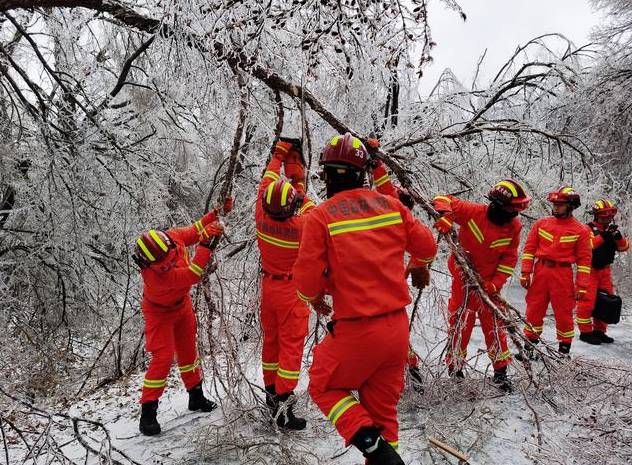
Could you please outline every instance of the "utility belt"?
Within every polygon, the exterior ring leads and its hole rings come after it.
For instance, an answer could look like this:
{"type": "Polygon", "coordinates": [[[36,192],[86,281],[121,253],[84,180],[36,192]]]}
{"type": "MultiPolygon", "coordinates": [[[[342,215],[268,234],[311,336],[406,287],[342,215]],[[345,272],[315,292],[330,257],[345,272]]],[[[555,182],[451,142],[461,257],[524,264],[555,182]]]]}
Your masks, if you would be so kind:
{"type": "Polygon", "coordinates": [[[185,301],[185,297],[182,297],[171,304],[164,304],[153,302],[149,299],[145,297],[144,296],[144,300],[152,306],[160,310],[168,311],[173,310],[177,310],[181,308],[185,301]]]}
{"type": "Polygon", "coordinates": [[[274,280],[292,280],[292,274],[273,274],[268,272],[264,270],[263,272],[262,270],[262,274],[264,278],[268,278],[274,280]]]}
{"type": "Polygon", "coordinates": [[[538,259],[538,263],[542,263],[544,266],[551,267],[568,267],[568,268],[572,267],[572,263],[562,262],[556,261],[544,258],[538,259]]]}
{"type": "Polygon", "coordinates": [[[405,308],[401,308],[396,310],[371,316],[360,317],[342,318],[335,320],[331,320],[327,322],[326,327],[329,333],[334,337],[334,328],[337,323],[344,322],[367,322],[386,317],[395,315],[401,312],[405,312],[405,308]]]}

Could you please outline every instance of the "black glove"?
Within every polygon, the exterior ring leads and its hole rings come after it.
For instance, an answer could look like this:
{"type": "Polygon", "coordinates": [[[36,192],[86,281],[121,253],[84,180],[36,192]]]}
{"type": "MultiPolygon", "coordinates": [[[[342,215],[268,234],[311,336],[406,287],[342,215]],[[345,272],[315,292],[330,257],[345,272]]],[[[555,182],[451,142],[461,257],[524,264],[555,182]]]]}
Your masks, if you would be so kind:
{"type": "Polygon", "coordinates": [[[398,189],[398,194],[400,202],[406,206],[409,210],[413,209],[415,205],[415,201],[414,200],[408,191],[403,188],[399,188],[401,189],[398,189]]]}
{"type": "Polygon", "coordinates": [[[617,225],[613,223],[608,226],[607,231],[612,237],[615,241],[620,241],[623,237],[620,231],[619,230],[618,225],[617,225]]]}

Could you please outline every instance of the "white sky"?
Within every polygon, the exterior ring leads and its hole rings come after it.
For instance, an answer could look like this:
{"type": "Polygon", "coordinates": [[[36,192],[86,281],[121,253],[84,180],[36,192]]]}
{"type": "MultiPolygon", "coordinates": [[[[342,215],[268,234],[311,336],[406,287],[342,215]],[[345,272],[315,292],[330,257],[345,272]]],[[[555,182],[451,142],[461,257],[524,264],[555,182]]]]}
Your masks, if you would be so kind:
{"type": "Polygon", "coordinates": [[[457,0],[467,15],[467,21],[463,22],[459,14],[446,8],[440,0],[431,0],[429,7],[429,16],[433,39],[437,44],[432,53],[435,62],[425,68],[421,88],[422,94],[426,95],[432,88],[445,68],[450,68],[461,82],[469,88],[473,77],[478,59],[487,47],[487,53],[479,80],[479,84],[493,77],[499,69],[512,54],[518,45],[522,45],[532,38],[545,33],[558,32],[564,35],[578,46],[588,43],[591,30],[600,22],[600,15],[592,10],[589,0],[457,0]]]}

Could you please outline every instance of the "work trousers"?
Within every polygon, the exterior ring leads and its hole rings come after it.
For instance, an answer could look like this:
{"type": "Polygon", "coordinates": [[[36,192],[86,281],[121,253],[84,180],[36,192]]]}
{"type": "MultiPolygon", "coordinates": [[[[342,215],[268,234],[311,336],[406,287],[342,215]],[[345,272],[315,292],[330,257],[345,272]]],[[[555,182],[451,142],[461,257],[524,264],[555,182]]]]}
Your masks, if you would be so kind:
{"type": "Polygon", "coordinates": [[[478,315],[486,344],[488,354],[494,369],[499,369],[509,364],[512,359],[507,344],[505,327],[503,322],[495,316],[493,312],[482,300],[481,296],[476,292],[465,287],[459,272],[456,269],[453,275],[451,294],[448,304],[449,321],[448,336],[448,351],[446,359],[447,365],[457,370],[462,368],[467,355],[467,347],[478,315]]]}
{"type": "Polygon", "coordinates": [[[581,333],[588,333],[594,330],[600,331],[606,333],[608,324],[591,316],[595,306],[597,295],[597,291],[600,289],[607,291],[610,295],[614,293],[614,288],[612,280],[611,269],[610,265],[604,268],[600,269],[592,268],[590,276],[590,280],[585,299],[577,302],[577,309],[576,322],[581,333]]]}
{"type": "Polygon", "coordinates": [[[532,281],[526,295],[526,324],[524,330],[525,336],[531,340],[538,340],[543,330],[543,323],[550,302],[555,317],[557,341],[571,344],[574,334],[573,311],[576,303],[573,271],[570,266],[550,266],[537,262],[532,277],[532,281]]]}
{"type": "Polygon", "coordinates": [[[313,362],[309,374],[310,382],[308,390],[314,402],[333,424],[348,446],[357,430],[365,426],[374,426],[381,430],[382,437],[397,449],[398,443],[397,405],[404,387],[404,373],[407,362],[409,346],[408,318],[405,309],[374,317],[336,321],[333,329],[314,350],[313,362]]]}
{"type": "Polygon", "coordinates": [[[275,385],[276,394],[284,394],[294,390],[298,382],[301,367],[305,337],[307,336],[309,320],[309,310],[306,304],[298,298],[295,288],[291,279],[276,280],[270,277],[262,277],[260,317],[263,333],[262,366],[265,386],[275,385]]]}
{"type": "Polygon", "coordinates": [[[175,357],[181,377],[186,389],[190,390],[202,381],[202,371],[196,344],[197,324],[190,300],[186,299],[181,308],[173,310],[165,309],[166,310],[142,309],[145,322],[145,334],[146,350],[151,353],[151,360],[143,384],[141,399],[141,403],[158,400],[164,391],[169,373],[175,357]]]}

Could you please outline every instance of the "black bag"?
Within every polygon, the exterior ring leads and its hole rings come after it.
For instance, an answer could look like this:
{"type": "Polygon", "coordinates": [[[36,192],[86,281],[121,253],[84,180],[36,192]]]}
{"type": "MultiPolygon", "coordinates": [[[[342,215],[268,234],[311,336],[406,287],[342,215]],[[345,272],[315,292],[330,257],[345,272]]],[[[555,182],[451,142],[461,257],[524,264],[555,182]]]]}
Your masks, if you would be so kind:
{"type": "Polygon", "coordinates": [[[594,319],[600,320],[608,324],[617,324],[620,320],[622,304],[622,300],[618,295],[611,294],[602,289],[598,290],[594,309],[592,315],[594,319]]]}

